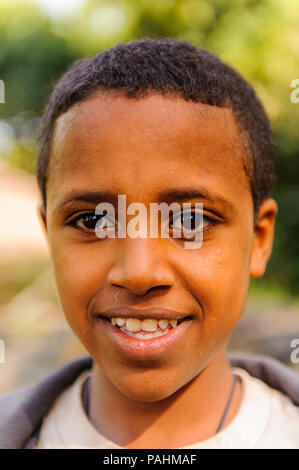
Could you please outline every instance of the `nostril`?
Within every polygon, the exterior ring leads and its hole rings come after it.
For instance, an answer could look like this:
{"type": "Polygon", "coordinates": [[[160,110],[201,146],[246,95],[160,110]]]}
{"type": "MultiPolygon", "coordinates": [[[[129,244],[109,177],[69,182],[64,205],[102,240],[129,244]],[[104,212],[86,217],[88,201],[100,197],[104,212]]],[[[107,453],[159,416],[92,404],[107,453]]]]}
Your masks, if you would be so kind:
{"type": "Polygon", "coordinates": [[[165,290],[170,288],[170,286],[168,285],[156,285],[158,286],[154,286],[150,288],[146,291],[146,294],[150,293],[154,291],[165,290]]]}

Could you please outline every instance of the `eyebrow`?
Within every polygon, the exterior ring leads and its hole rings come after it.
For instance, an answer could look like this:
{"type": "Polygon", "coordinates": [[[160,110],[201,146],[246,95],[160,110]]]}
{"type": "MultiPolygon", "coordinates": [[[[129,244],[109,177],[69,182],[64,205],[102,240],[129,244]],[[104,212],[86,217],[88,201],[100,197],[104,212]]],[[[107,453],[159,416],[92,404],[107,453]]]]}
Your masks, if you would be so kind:
{"type": "MultiPolygon", "coordinates": [[[[218,193],[213,192],[202,186],[195,188],[170,189],[159,193],[158,198],[159,202],[165,202],[168,204],[175,201],[180,201],[182,202],[187,200],[202,199],[213,203],[220,204],[226,209],[231,211],[235,210],[233,204],[218,193]]],[[[118,205],[118,195],[109,191],[83,191],[73,190],[68,194],[67,198],[57,205],[54,211],[57,212],[63,208],[63,206],[72,205],[78,202],[93,202],[91,203],[109,202],[115,205],[118,205]]]]}
{"type": "Polygon", "coordinates": [[[202,199],[214,203],[223,205],[227,210],[234,210],[233,204],[218,193],[213,192],[202,186],[199,186],[195,188],[171,189],[163,192],[159,194],[159,199],[169,204],[172,201],[180,201],[196,199],[202,199]]]}
{"type": "Polygon", "coordinates": [[[108,191],[84,191],[72,190],[67,196],[64,200],[55,207],[54,211],[59,212],[64,206],[71,205],[77,202],[91,202],[95,203],[106,202],[111,202],[116,205],[118,201],[118,196],[108,191]]]}

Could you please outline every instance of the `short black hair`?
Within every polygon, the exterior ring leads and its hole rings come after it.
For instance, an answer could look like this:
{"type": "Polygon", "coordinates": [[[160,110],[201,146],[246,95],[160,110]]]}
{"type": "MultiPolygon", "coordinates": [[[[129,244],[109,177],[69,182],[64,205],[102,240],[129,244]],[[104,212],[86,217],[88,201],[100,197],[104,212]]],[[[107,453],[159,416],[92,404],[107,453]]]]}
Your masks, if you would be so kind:
{"type": "Polygon", "coordinates": [[[262,201],[270,195],[274,177],[275,148],[269,121],[261,103],[253,89],[234,69],[206,50],[195,46],[184,40],[143,38],[143,39],[117,45],[95,56],[76,61],[57,83],[51,95],[42,118],[36,167],[37,177],[44,205],[46,208],[46,187],[52,136],[55,120],[77,102],[83,101],[99,91],[120,90],[126,97],[139,98],[152,91],[179,96],[186,100],[221,107],[231,108],[235,116],[246,151],[243,166],[249,178],[253,201],[255,216],[262,201]]]}

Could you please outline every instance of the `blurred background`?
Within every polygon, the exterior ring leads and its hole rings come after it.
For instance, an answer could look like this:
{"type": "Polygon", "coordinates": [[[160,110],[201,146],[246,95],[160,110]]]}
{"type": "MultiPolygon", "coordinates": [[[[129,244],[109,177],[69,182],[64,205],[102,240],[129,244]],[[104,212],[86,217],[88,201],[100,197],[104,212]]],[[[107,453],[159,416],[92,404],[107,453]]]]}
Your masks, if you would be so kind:
{"type": "Polygon", "coordinates": [[[125,42],[146,36],[155,38],[168,37],[185,39],[200,47],[205,47],[233,66],[253,85],[271,120],[277,146],[277,176],[273,194],[279,205],[274,250],[264,278],[251,282],[249,297],[241,320],[230,341],[230,349],[266,354],[278,358],[299,372],[299,366],[290,362],[291,341],[299,336],[299,104],[291,101],[292,81],[299,78],[299,15],[298,0],[134,0],[82,0],[0,0],[0,77],[5,87],[5,96],[0,97],[0,336],[5,346],[4,354],[0,352],[0,394],[38,379],[59,365],[86,352],[66,324],[58,302],[45,238],[39,223],[36,209],[39,199],[34,173],[36,154],[36,138],[40,117],[54,83],[75,59],[93,55],[119,42],[125,42]]]}

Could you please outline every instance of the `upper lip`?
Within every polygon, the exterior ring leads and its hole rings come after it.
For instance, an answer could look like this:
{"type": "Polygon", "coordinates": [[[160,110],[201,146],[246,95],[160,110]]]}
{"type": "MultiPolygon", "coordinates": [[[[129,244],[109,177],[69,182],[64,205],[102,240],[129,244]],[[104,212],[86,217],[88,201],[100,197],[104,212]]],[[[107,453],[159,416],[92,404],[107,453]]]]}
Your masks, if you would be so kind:
{"type": "Polygon", "coordinates": [[[104,312],[97,312],[95,316],[105,317],[110,319],[115,317],[128,318],[137,318],[141,320],[149,318],[160,320],[160,319],[177,320],[181,320],[187,317],[192,317],[190,315],[173,310],[160,308],[150,307],[141,309],[137,309],[130,307],[124,307],[122,308],[118,307],[118,308],[102,311],[104,312]]]}

